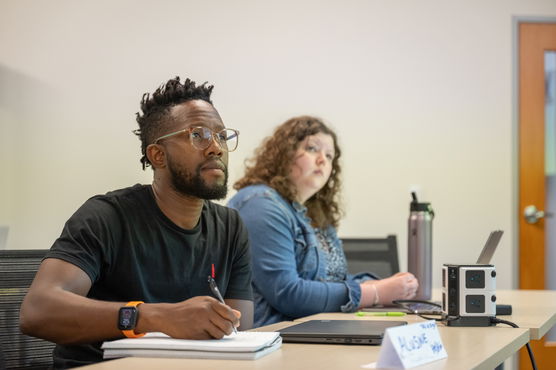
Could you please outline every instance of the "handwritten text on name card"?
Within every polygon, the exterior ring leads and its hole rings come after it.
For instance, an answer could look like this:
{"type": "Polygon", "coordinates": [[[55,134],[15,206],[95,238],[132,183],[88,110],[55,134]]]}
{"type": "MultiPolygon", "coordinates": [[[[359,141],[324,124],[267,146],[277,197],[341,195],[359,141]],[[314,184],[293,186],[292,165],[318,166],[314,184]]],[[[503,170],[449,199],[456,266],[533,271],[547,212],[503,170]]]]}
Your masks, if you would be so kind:
{"type": "Polygon", "coordinates": [[[388,367],[409,368],[446,358],[447,354],[444,347],[434,320],[429,321],[407,325],[388,328],[385,334],[377,363],[377,367],[388,367]]]}

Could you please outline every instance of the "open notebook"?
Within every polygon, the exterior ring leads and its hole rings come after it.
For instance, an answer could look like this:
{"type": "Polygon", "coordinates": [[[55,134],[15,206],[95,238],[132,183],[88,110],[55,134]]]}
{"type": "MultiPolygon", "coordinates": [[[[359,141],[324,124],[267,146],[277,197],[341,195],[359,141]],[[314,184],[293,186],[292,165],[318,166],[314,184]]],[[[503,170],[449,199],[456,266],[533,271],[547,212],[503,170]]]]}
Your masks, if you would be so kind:
{"type": "Polygon", "coordinates": [[[228,359],[253,360],[261,357],[281,347],[282,340],[278,332],[239,332],[221,339],[203,340],[191,340],[171,338],[163,333],[148,333],[140,338],[127,338],[104,342],[101,348],[104,350],[104,359],[108,359],[124,357],[152,357],[185,358],[228,359]]]}

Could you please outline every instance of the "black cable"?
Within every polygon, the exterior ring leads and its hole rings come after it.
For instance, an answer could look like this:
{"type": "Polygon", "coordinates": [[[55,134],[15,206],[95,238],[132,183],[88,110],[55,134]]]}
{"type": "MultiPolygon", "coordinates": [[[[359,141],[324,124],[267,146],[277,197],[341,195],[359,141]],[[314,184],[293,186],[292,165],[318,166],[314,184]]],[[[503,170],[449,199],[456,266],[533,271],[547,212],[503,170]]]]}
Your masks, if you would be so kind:
{"type": "MultiPolygon", "coordinates": [[[[505,320],[499,319],[495,317],[492,317],[491,320],[492,323],[497,324],[499,323],[508,325],[515,328],[519,328],[519,326],[512,322],[505,320]]],[[[527,341],[526,346],[530,359],[533,369],[533,370],[537,370],[537,368],[533,353],[529,343],[527,341]]]]}

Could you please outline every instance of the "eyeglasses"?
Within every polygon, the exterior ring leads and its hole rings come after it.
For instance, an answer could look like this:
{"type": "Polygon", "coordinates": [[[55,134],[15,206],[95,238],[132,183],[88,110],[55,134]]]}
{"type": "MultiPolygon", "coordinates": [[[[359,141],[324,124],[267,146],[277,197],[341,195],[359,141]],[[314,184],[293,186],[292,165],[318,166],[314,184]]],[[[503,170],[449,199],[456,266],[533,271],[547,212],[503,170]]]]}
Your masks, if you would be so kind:
{"type": "Polygon", "coordinates": [[[224,151],[231,152],[237,148],[238,142],[239,131],[234,129],[227,128],[217,132],[215,132],[208,128],[199,126],[201,127],[191,127],[167,134],[155,139],[154,144],[158,144],[159,141],[166,138],[183,133],[189,133],[189,138],[192,145],[199,150],[204,150],[209,147],[214,139],[224,151]]]}

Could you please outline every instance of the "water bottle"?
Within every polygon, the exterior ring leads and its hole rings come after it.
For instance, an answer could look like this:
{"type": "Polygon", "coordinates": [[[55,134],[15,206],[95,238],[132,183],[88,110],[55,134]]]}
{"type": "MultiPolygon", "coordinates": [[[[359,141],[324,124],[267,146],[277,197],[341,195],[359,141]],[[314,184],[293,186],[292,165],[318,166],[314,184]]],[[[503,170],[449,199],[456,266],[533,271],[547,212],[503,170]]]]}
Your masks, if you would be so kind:
{"type": "Polygon", "coordinates": [[[432,282],[432,221],[434,217],[434,213],[431,207],[430,203],[420,203],[417,199],[416,193],[412,192],[412,201],[410,204],[410,213],[408,221],[408,271],[412,273],[418,280],[419,284],[415,299],[427,300],[431,300],[432,282]]]}

